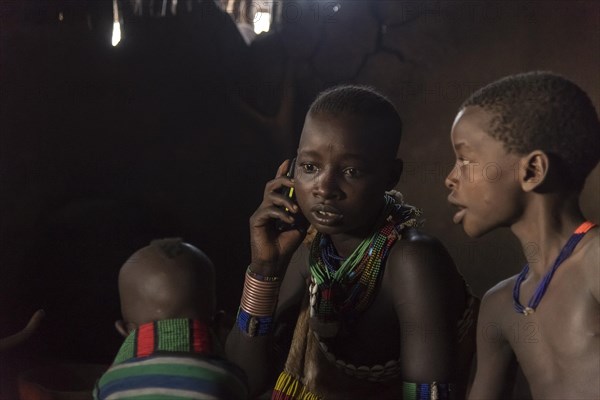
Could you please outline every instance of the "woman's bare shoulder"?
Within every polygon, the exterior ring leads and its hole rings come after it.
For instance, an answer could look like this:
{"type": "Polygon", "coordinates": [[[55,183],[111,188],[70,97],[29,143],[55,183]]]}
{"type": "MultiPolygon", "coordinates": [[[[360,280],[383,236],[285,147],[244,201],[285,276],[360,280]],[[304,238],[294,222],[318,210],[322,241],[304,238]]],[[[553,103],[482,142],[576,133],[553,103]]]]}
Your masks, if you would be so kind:
{"type": "Polygon", "coordinates": [[[400,238],[391,250],[388,261],[388,268],[392,269],[394,275],[401,279],[409,277],[415,274],[431,278],[448,279],[460,277],[452,259],[445,247],[438,239],[414,228],[408,228],[403,230],[400,238]]]}

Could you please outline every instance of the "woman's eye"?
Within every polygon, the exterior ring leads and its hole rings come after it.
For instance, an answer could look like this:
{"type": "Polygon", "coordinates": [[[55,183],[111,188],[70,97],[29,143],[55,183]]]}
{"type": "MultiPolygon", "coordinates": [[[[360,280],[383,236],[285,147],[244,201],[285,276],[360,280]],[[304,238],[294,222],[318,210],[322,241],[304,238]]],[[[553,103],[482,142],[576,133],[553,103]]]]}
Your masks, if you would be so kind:
{"type": "Polygon", "coordinates": [[[317,168],[316,167],[315,165],[307,163],[305,163],[301,165],[303,172],[307,173],[311,173],[315,172],[317,168]]]}

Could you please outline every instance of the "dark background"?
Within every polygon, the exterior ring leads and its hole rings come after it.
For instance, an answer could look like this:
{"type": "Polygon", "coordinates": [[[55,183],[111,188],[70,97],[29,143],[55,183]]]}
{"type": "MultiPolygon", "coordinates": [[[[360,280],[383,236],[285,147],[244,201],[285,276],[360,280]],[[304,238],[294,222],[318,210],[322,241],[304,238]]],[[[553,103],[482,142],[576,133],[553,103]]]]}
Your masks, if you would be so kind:
{"type": "MultiPolygon", "coordinates": [[[[478,295],[519,270],[523,262],[520,246],[507,230],[496,232],[474,241],[452,224],[444,180],[454,161],[448,134],[458,106],[472,91],[504,75],[538,69],[555,71],[573,80],[587,91],[598,109],[600,102],[600,3],[593,1],[277,1],[278,12],[269,33],[261,34],[247,47],[230,16],[211,1],[194,1],[174,15],[159,16],[149,11],[136,16],[129,1],[118,2],[124,38],[116,48],[110,45],[114,3],[110,0],[64,1],[0,1],[0,337],[19,331],[36,309],[44,308],[48,314],[40,330],[28,343],[0,355],[0,393],[10,396],[17,371],[51,360],[110,363],[121,341],[112,324],[119,316],[117,272],[128,256],[154,238],[178,236],[204,250],[216,264],[220,307],[234,314],[238,304],[244,271],[249,261],[247,220],[260,201],[264,182],[272,177],[278,164],[293,152],[308,104],[320,90],[338,83],[370,84],[393,99],[406,125],[399,155],[405,160],[405,171],[399,187],[408,202],[423,208],[427,221],[424,229],[444,241],[462,273],[478,295]]],[[[581,199],[582,209],[591,220],[600,222],[600,167],[589,178],[581,199]]]]}

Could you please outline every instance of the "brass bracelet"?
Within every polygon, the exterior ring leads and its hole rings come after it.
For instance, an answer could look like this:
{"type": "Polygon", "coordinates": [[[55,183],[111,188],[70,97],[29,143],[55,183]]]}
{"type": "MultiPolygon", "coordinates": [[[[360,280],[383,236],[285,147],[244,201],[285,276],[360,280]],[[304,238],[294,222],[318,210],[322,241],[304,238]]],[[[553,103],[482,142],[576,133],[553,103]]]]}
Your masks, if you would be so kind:
{"type": "Polygon", "coordinates": [[[264,317],[273,315],[276,307],[280,286],[280,281],[262,281],[253,277],[248,272],[245,276],[244,289],[240,303],[240,307],[249,314],[259,317],[264,317]]]}

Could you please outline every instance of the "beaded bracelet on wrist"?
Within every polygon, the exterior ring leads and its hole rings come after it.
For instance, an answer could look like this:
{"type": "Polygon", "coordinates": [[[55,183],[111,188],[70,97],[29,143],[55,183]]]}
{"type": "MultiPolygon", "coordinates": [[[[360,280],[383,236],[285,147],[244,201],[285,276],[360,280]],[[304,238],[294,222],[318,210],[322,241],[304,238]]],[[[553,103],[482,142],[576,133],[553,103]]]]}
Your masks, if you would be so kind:
{"type": "Polygon", "coordinates": [[[435,381],[431,383],[421,383],[403,382],[403,400],[455,400],[454,384],[445,383],[439,383],[435,381]]]}
{"type": "Polygon", "coordinates": [[[240,330],[248,335],[252,337],[258,336],[262,336],[267,335],[270,331],[272,324],[273,318],[272,316],[264,317],[257,317],[250,314],[244,310],[240,307],[238,311],[237,320],[237,325],[240,330]]]}

